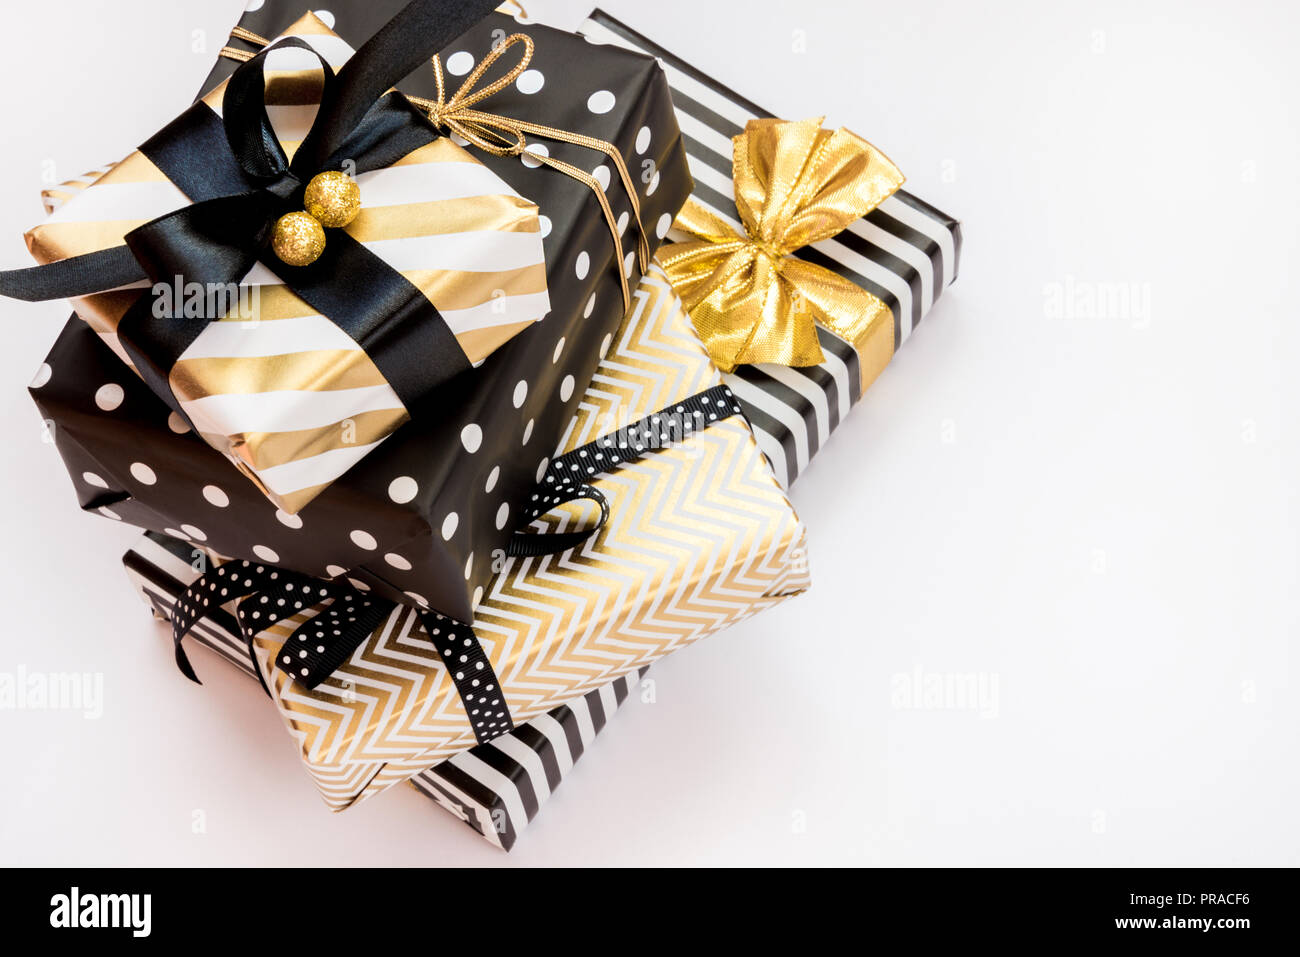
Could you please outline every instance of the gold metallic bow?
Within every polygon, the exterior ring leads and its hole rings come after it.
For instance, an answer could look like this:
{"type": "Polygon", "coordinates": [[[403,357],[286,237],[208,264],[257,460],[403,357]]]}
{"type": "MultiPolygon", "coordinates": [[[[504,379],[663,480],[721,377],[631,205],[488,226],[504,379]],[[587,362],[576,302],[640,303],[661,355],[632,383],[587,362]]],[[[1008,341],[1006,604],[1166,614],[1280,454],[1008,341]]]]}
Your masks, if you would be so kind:
{"type": "Polygon", "coordinates": [[[673,226],[697,238],[662,248],[658,255],[716,365],[725,372],[747,363],[778,363],[791,366],[815,366],[825,360],[815,331],[818,323],[856,347],[884,325],[889,328],[889,350],[892,355],[892,310],[879,298],[832,271],[791,256],[797,250],[838,234],[898,189],[905,177],[884,155],[850,130],[821,130],[822,118],[793,122],[770,119],[752,119],[733,141],[734,198],[745,231],[740,233],[730,221],[691,198],[673,226]]]}
{"type": "MultiPolygon", "coordinates": [[[[525,34],[513,34],[500,41],[482,58],[451,97],[447,98],[443,68],[439,55],[432,58],[437,97],[432,99],[408,95],[406,99],[426,113],[433,124],[493,155],[517,155],[525,152],[538,161],[586,185],[598,200],[615,248],[615,267],[619,275],[625,309],[630,306],[630,293],[623,261],[621,234],[602,185],[591,173],[539,151],[528,149],[526,133],[599,151],[611,160],[630,203],[638,241],[637,254],[641,273],[648,268],[649,255],[648,240],[642,223],[639,198],[621,153],[611,142],[520,119],[502,116],[475,109],[475,105],[510,85],[527,69],[534,52],[534,41],[525,34]],[[517,44],[524,44],[523,56],[505,73],[478,90],[473,88],[503,54],[517,44]]],[[[234,27],[231,36],[259,47],[267,46],[269,40],[241,27],[234,27]]],[[[229,59],[246,60],[253,55],[228,45],[219,52],[229,59]]]]}

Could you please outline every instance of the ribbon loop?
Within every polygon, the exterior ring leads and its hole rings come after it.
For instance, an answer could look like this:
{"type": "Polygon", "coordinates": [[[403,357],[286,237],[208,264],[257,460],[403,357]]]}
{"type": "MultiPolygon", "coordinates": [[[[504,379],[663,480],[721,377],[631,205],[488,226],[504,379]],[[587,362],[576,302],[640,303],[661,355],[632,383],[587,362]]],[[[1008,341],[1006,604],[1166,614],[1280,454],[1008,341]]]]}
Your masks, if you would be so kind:
{"type": "Polygon", "coordinates": [[[373,105],[385,98],[396,83],[419,67],[429,57],[492,12],[495,7],[493,0],[412,0],[356,51],[339,72],[336,83],[330,84],[322,99],[317,119],[295,155],[295,166],[300,157],[309,167],[324,168],[358,127],[373,105]]]}
{"type": "MultiPolygon", "coordinates": [[[[460,109],[473,107],[477,103],[490,97],[511,84],[527,69],[534,53],[534,41],[527,34],[517,33],[505,38],[494,46],[479,62],[467,77],[453,99],[454,107],[460,109]],[[474,86],[493,65],[513,46],[522,43],[525,47],[519,61],[504,74],[477,91],[473,91],[474,86]]],[[[435,71],[440,72],[439,56],[434,55],[435,71]]],[[[442,86],[439,82],[440,97],[442,92],[442,86]]]]}
{"type": "Polygon", "coordinates": [[[182,641],[202,618],[227,602],[237,601],[236,617],[251,654],[255,635],[285,619],[328,602],[328,607],[298,626],[276,655],[276,665],[306,687],[314,688],[339,666],[393,608],[393,602],[361,595],[353,589],[272,566],[248,561],[230,561],[218,566],[194,581],[179,598],[172,615],[172,629],[178,664],[188,678],[200,684],[182,649],[182,641]]]}
{"type": "Polygon", "coordinates": [[[127,233],[124,241],[151,282],[170,283],[175,276],[185,276],[197,281],[207,281],[206,276],[218,277],[223,281],[238,281],[252,269],[266,240],[266,233],[283,205],[273,194],[253,192],[236,196],[202,201],[158,218],[127,233]]]}
{"type": "Polygon", "coordinates": [[[855,345],[864,331],[892,313],[885,302],[834,272],[793,256],[798,250],[834,236],[876,207],[904,183],[900,171],[867,141],[845,129],[824,130],[821,117],[795,122],[767,119],[751,120],[733,142],[733,176],[740,231],[720,214],[691,198],[673,226],[693,238],[662,250],[660,260],[716,365],[726,373],[741,364],[778,363],[793,366],[816,366],[825,360],[815,328],[819,324],[855,345]]]}
{"type": "MultiPolygon", "coordinates": [[[[289,175],[290,163],[271,123],[267,109],[265,67],[271,46],[241,64],[229,78],[222,104],[222,121],[230,149],[246,174],[260,186],[288,200],[285,189],[297,183],[297,178],[289,175]]],[[[335,80],[335,74],[328,61],[306,42],[295,37],[287,37],[276,43],[274,49],[302,49],[313,55],[319,63],[323,73],[322,101],[326,90],[335,80]]]]}

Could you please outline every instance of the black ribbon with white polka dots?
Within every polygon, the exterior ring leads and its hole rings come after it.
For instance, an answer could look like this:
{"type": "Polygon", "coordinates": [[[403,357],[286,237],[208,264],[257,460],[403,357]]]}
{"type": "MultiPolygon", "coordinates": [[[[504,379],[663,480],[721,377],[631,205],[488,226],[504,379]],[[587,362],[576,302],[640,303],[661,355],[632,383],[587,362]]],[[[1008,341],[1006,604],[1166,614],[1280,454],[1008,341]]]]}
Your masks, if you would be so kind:
{"type": "MultiPolygon", "coordinates": [[[[199,682],[181,643],[200,618],[225,603],[237,599],[236,618],[252,659],[256,662],[255,636],[284,619],[327,603],[317,614],[301,624],[274,654],[274,665],[293,680],[312,690],[333,672],[390,616],[396,604],[331,582],[322,581],[272,566],[237,560],[215,568],[192,583],[180,597],[171,616],[177,666],[189,679],[199,682]]],[[[515,725],[502,698],[498,678],[471,627],[432,612],[420,612],[421,623],[453,680],[480,743],[511,730],[515,725]]]]}
{"type": "Polygon", "coordinates": [[[357,647],[368,638],[396,606],[393,602],[362,594],[347,586],[316,579],[273,566],[245,561],[233,561],[220,565],[193,582],[179,598],[171,620],[177,665],[189,679],[199,682],[181,644],[199,619],[229,601],[240,599],[235,615],[254,661],[252,642],[256,635],[286,618],[328,602],[327,606],[298,627],[276,654],[275,665],[305,687],[314,688],[338,668],[357,647]]]}
{"type": "Polygon", "coordinates": [[[525,524],[561,505],[585,499],[597,503],[601,514],[595,524],[579,531],[552,533],[515,533],[508,549],[508,555],[524,557],[550,554],[580,545],[598,531],[609,519],[609,504],[600,490],[589,484],[588,480],[688,439],[693,434],[721,420],[742,413],[738,401],[726,385],[720,384],[653,413],[615,432],[601,437],[556,459],[524,510],[525,524]]]}
{"type": "Polygon", "coordinates": [[[500,688],[500,683],[488,658],[472,627],[437,613],[424,611],[420,613],[421,621],[430,640],[441,656],[465,707],[478,742],[484,743],[512,730],[515,725],[500,688]]]}
{"type": "MultiPolygon", "coordinates": [[[[199,620],[232,600],[237,601],[236,618],[254,661],[254,638],[266,629],[307,609],[322,609],[298,627],[275,653],[274,666],[308,689],[314,689],[350,657],[395,609],[395,603],[334,582],[324,581],[270,565],[246,561],[232,561],[216,567],[193,582],[177,601],[172,616],[176,663],[184,675],[199,682],[181,643],[199,620]]],[[[610,510],[604,495],[589,480],[688,439],[692,434],[742,411],[728,387],[719,384],[556,458],[523,514],[529,522],[564,504],[584,499],[597,503],[601,513],[596,524],[577,531],[553,533],[515,533],[508,553],[527,558],[560,552],[585,542],[607,522],[610,510]]],[[[480,744],[511,730],[515,725],[500,691],[500,683],[472,626],[431,611],[419,611],[421,622],[454,682],[480,744]]]]}

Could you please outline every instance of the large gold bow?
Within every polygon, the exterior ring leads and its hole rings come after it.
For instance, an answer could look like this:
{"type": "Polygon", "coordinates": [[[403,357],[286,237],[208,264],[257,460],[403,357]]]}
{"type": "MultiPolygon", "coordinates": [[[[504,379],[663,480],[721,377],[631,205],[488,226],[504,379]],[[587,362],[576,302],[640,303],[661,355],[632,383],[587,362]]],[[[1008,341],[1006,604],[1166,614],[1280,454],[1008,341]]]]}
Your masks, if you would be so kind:
{"type": "Polygon", "coordinates": [[[820,324],[855,346],[884,323],[890,328],[889,347],[892,354],[892,310],[879,298],[830,270],[790,256],[796,250],[836,235],[898,189],[905,177],[883,154],[850,130],[821,130],[822,118],[791,122],[774,119],[752,119],[733,141],[735,200],[745,232],[692,198],[682,210],[673,226],[697,238],[665,247],[658,255],[716,365],[725,372],[747,363],[777,363],[793,366],[817,365],[824,361],[815,326],[820,324]]]}

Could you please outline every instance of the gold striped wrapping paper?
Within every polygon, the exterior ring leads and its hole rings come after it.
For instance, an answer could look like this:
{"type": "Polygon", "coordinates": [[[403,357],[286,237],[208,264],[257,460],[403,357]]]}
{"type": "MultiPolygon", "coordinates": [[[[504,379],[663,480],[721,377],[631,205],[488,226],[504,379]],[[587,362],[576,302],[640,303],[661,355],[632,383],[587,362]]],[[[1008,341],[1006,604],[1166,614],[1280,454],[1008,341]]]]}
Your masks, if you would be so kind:
{"type": "Polygon", "coordinates": [[[93,170],[73,179],[45,189],[41,193],[42,204],[47,215],[54,213],[71,198],[92,184],[112,169],[116,162],[103,167],[93,170]]]}
{"type": "MultiPolygon", "coordinates": [[[[283,510],[294,514],[408,418],[406,407],[361,347],[329,319],[318,314],[259,263],[243,281],[252,293],[220,321],[209,323],[172,368],[169,383],[187,417],[208,443],[224,453],[283,510]]],[[[364,208],[346,231],[409,280],[437,307],[473,364],[550,311],[538,210],[464,149],[444,136],[386,168],[357,174],[364,208]]],[[[54,191],[61,202],[46,222],[29,231],[26,238],[34,258],[46,263],[120,244],[128,231],[190,202],[151,161],[137,151],[84,188],[54,191]]],[[[291,156],[313,122],[323,78],[318,62],[304,51],[285,49],[270,53],[267,74],[268,114],[287,154],[291,156]]],[[[119,319],[140,294],[141,285],[75,299],[76,312],[125,360],[116,332],[119,319]]],[[[337,70],[353,50],[313,14],[305,15],[284,34],[306,40],[337,70]]],[[[220,114],[224,83],[202,99],[220,114]]]]}
{"type": "MultiPolygon", "coordinates": [[[[508,559],[476,612],[475,625],[516,722],[524,722],[808,588],[803,528],[741,417],[731,417],[594,481],[611,503],[611,521],[582,547],[544,558],[508,559]]],[[[325,682],[310,692],[287,680],[270,659],[305,616],[292,617],[260,635],[254,643],[259,665],[308,769],[330,808],[341,810],[476,744],[470,721],[449,676],[412,609],[400,608],[325,682]]],[[[657,264],[636,288],[629,316],[602,362],[556,455],[587,443],[721,381],[657,264]]],[[[560,526],[582,520],[571,512],[559,518],[560,526]]]]}

